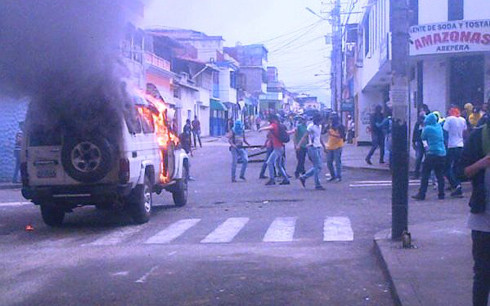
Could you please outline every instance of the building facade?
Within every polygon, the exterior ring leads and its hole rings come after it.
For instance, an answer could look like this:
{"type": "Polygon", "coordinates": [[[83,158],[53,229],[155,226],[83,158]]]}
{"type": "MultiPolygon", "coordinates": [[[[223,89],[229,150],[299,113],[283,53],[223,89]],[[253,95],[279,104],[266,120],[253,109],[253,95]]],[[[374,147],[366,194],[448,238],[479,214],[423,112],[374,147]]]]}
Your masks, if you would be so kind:
{"type": "MultiPolygon", "coordinates": [[[[409,122],[412,127],[423,104],[444,114],[451,105],[463,107],[467,102],[479,107],[490,99],[490,13],[490,2],[483,0],[410,0],[410,27],[409,112],[409,122]]],[[[356,51],[356,71],[354,79],[354,101],[358,144],[369,143],[371,139],[369,116],[377,105],[382,105],[385,109],[390,107],[389,96],[391,80],[391,51],[390,0],[373,0],[367,5],[358,29],[358,38],[356,51]]]]}

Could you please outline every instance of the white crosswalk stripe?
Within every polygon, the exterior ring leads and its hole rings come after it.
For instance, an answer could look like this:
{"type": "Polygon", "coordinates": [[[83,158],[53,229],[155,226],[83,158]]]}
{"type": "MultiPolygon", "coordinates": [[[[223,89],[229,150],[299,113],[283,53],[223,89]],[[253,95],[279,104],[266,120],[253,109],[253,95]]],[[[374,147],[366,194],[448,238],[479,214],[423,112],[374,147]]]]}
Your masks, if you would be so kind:
{"type": "Polygon", "coordinates": [[[130,226],[132,227],[127,227],[115,230],[109,234],[103,236],[90,243],[84,244],[81,246],[101,246],[116,245],[122,242],[131,236],[135,234],[141,230],[143,226],[130,226]]]}
{"type": "Polygon", "coordinates": [[[172,224],[166,228],[150,238],[144,243],[149,244],[162,244],[169,243],[180,236],[188,230],[197,224],[202,219],[183,219],[172,224]]]}
{"type": "Polygon", "coordinates": [[[324,235],[323,241],[352,241],[354,238],[353,231],[351,226],[350,219],[346,217],[327,217],[324,222],[324,235]]]}
{"type": "Polygon", "coordinates": [[[275,219],[269,227],[263,239],[264,242],[286,242],[293,241],[294,232],[297,218],[295,217],[279,217],[275,219]]]}
{"type": "MultiPolygon", "coordinates": [[[[391,187],[392,185],[392,181],[390,180],[368,180],[366,181],[355,181],[349,185],[350,188],[369,187],[391,187]]],[[[420,180],[409,180],[409,186],[416,186],[420,185],[420,180]]]]}
{"type": "Polygon", "coordinates": [[[201,241],[201,243],[224,243],[231,242],[234,238],[240,231],[248,222],[250,218],[228,218],[225,222],[220,225],[212,232],[201,241]]]}

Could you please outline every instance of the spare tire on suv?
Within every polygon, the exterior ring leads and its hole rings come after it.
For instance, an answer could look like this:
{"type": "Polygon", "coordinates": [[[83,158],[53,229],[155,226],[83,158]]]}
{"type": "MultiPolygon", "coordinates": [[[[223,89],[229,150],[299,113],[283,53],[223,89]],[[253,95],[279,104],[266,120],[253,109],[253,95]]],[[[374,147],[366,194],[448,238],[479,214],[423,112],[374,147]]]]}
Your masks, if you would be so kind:
{"type": "Polygon", "coordinates": [[[75,180],[85,183],[94,183],[104,178],[111,171],[114,161],[114,151],[112,146],[107,139],[99,137],[81,138],[83,137],[73,137],[65,136],[61,154],[62,165],[67,174],[75,180]]]}

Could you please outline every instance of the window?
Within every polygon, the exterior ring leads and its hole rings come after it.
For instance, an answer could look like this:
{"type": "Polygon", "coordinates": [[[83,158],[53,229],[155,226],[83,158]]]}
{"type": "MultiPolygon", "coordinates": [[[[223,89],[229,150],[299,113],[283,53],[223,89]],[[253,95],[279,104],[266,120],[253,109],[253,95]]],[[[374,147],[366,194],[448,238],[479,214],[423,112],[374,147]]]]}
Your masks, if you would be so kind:
{"type": "Polygon", "coordinates": [[[133,108],[132,110],[128,108],[125,112],[125,119],[126,123],[129,133],[133,134],[137,134],[141,133],[142,130],[141,123],[137,114],[138,114],[137,110],[133,108]]]}
{"type": "Polygon", "coordinates": [[[175,86],[173,90],[173,94],[174,98],[176,98],[180,99],[181,97],[181,88],[179,86],[175,86]]]}
{"type": "Polygon", "coordinates": [[[448,0],[448,20],[451,21],[456,20],[460,20],[464,19],[464,0],[448,0]]]}
{"type": "Polygon", "coordinates": [[[230,71],[230,87],[233,88],[237,88],[236,72],[234,71],[230,71]]]}
{"type": "Polygon", "coordinates": [[[155,130],[153,118],[153,114],[148,108],[144,107],[139,107],[138,110],[139,113],[142,126],[143,133],[147,134],[154,133],[155,130]]]}
{"type": "Polygon", "coordinates": [[[369,20],[369,16],[365,21],[363,25],[364,33],[365,33],[364,38],[365,36],[364,43],[365,53],[364,51],[365,56],[367,56],[369,52],[370,48],[370,37],[369,20]]]}

